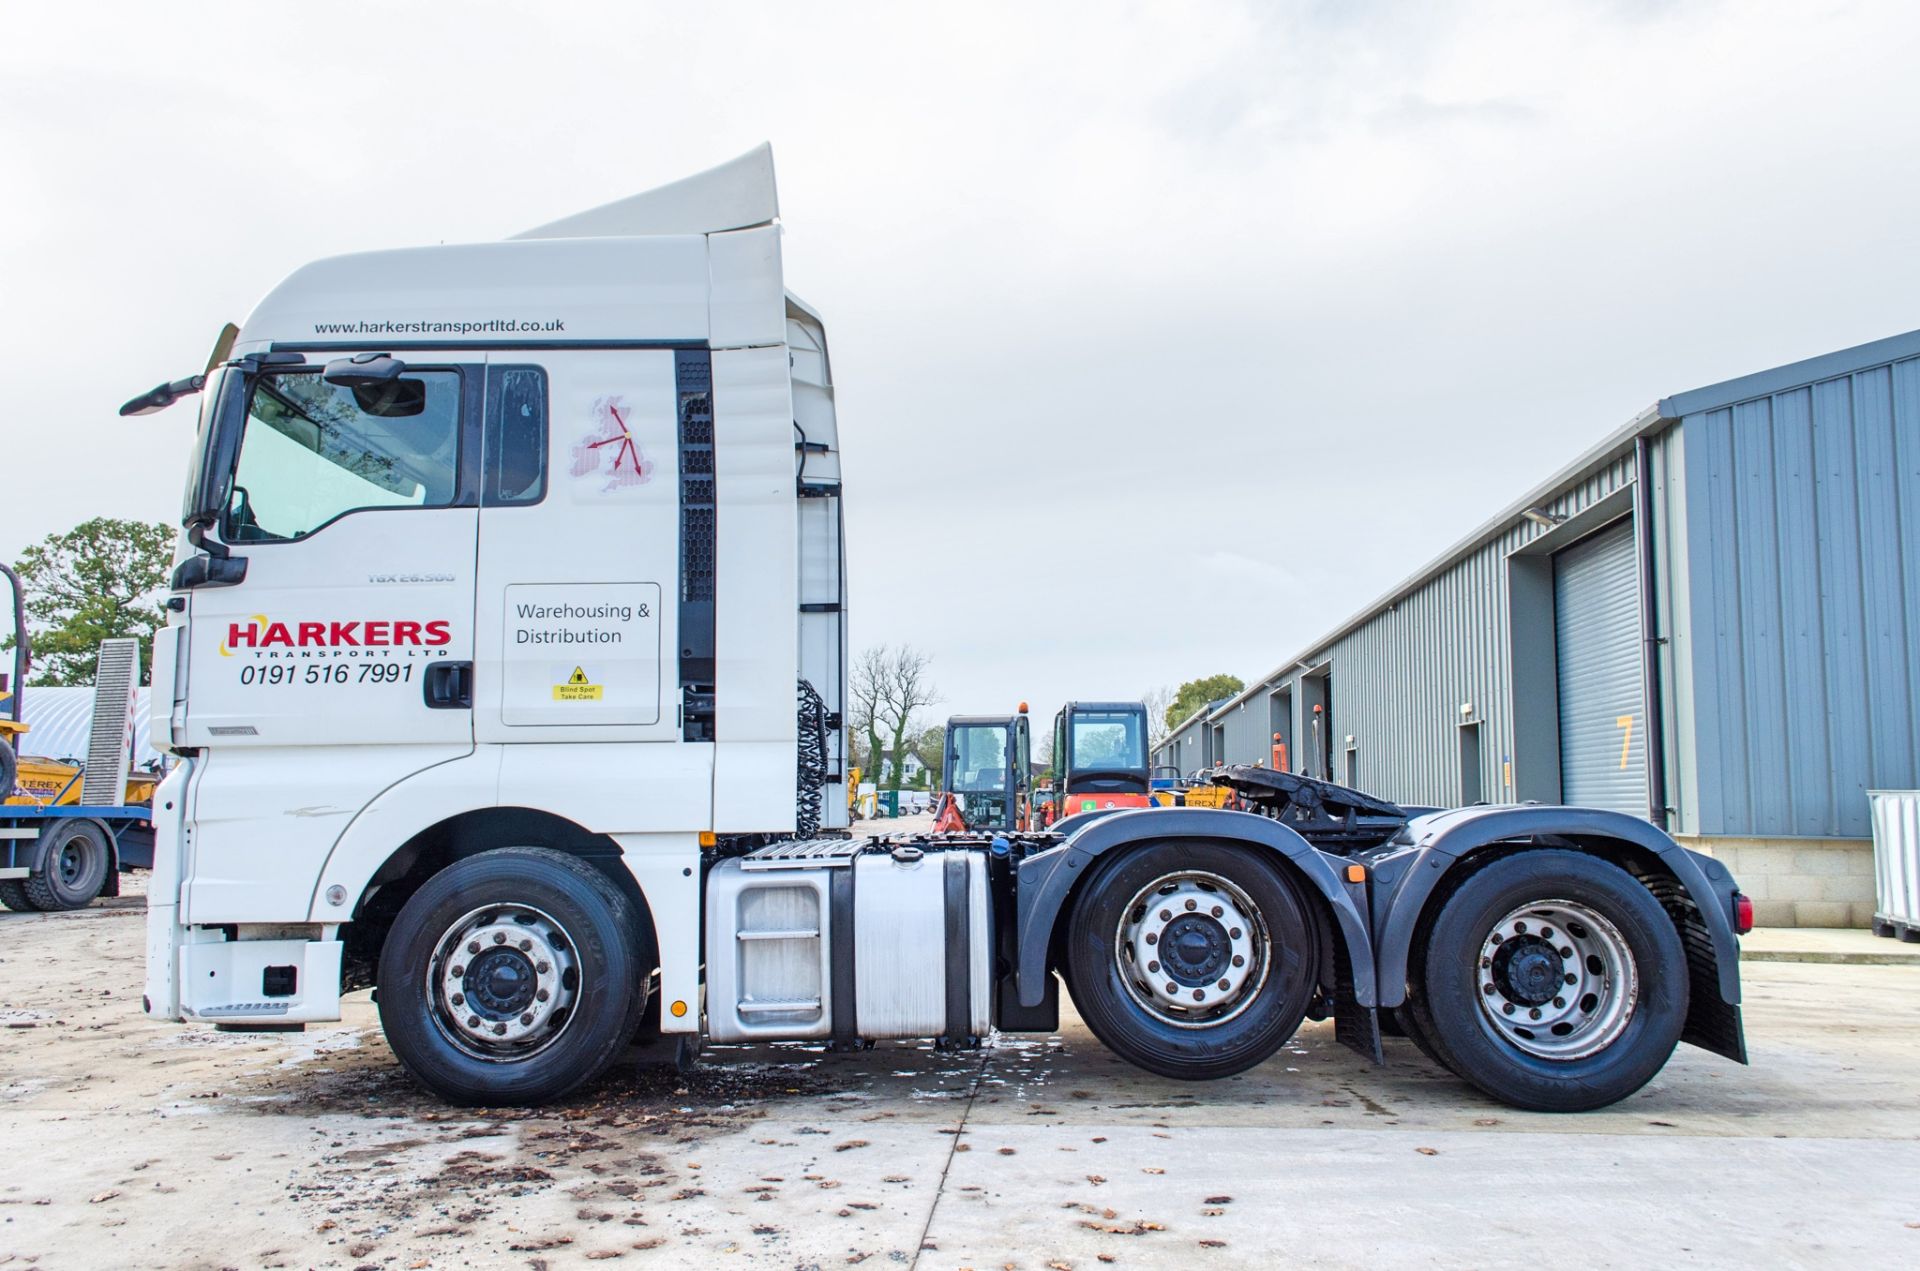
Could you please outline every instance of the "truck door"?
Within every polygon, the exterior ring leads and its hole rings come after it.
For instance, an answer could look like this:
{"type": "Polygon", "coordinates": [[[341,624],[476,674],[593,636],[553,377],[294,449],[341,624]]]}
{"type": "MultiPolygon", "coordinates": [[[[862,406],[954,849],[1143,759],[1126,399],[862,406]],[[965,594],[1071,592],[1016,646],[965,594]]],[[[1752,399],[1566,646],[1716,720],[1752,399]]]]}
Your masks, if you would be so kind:
{"type": "Polygon", "coordinates": [[[698,828],[710,823],[713,754],[698,719],[700,685],[712,681],[712,599],[682,586],[688,571],[711,571],[711,546],[692,535],[701,514],[711,520],[712,478],[681,486],[682,452],[698,452],[711,473],[712,439],[681,436],[681,371],[673,349],[499,351],[489,357],[476,611],[475,728],[480,743],[509,743],[502,759],[502,802],[534,800],[603,829],[698,828]]]}
{"type": "Polygon", "coordinates": [[[472,751],[471,665],[483,370],[472,358],[409,352],[399,377],[380,387],[329,383],[322,368],[335,354],[263,369],[247,386],[243,429],[228,502],[211,535],[246,563],[241,582],[190,591],[186,744],[208,749],[195,785],[195,878],[188,922],[259,921],[305,914],[316,869],[343,828],[373,795],[413,773],[472,751]],[[280,827],[270,846],[243,830],[248,822],[280,827]],[[271,846],[271,869],[260,857],[271,846]]]}

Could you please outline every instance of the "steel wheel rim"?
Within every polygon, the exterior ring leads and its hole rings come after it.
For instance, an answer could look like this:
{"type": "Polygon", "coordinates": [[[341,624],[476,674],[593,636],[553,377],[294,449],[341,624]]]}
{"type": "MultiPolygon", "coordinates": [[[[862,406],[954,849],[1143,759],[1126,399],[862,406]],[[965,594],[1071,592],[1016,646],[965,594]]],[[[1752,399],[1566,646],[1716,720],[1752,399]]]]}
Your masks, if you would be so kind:
{"type": "Polygon", "coordinates": [[[76,886],[86,871],[87,861],[86,845],[80,841],[79,836],[73,836],[62,846],[57,864],[61,882],[68,887],[76,886]]]}
{"type": "Polygon", "coordinates": [[[1208,871],[1178,871],[1160,876],[1137,891],[1122,912],[1116,928],[1114,956],[1118,978],[1135,1004],[1157,1019],[1181,1028],[1213,1027],[1239,1016],[1258,996],[1271,968],[1271,941],[1259,909],[1238,885],[1208,871]]]}
{"type": "Polygon", "coordinates": [[[1614,923],[1588,904],[1551,898],[1513,909],[1489,929],[1478,952],[1474,975],[1482,1022],[1496,1038],[1528,1055],[1567,1063],[1596,1054],[1618,1041],[1630,1024],[1639,1000],[1637,964],[1628,942],[1614,923]]]}
{"type": "Polygon", "coordinates": [[[428,970],[428,989],[434,1022],[453,1045],[470,1056],[491,1062],[522,1062],[555,1045],[571,1023],[581,984],[576,942],[559,922],[535,906],[503,904],[473,909],[449,926],[437,943],[428,970]]]}

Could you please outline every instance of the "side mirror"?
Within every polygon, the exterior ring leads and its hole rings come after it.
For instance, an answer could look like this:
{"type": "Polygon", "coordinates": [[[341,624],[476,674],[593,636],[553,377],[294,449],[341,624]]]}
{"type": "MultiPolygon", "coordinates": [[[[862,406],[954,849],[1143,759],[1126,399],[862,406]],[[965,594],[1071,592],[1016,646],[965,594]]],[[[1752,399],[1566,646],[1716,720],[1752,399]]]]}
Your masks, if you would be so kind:
{"type": "Polygon", "coordinates": [[[201,374],[168,383],[164,383],[122,405],[118,412],[122,417],[144,415],[157,412],[172,404],[181,397],[197,393],[204,389],[208,376],[201,374]]]}

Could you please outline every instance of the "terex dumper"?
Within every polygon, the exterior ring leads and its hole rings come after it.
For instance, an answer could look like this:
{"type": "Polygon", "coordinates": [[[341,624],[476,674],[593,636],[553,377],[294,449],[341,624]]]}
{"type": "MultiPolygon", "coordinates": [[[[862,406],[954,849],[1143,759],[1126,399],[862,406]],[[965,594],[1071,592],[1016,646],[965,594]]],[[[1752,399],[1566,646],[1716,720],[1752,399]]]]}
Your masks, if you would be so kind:
{"type": "Polygon", "coordinates": [[[158,791],[145,1008],[154,1016],[265,1030],[339,1018],[342,993],[371,984],[391,1048],[414,1077],[452,1101],[503,1104],[553,1099],[595,1075],[639,1037],[842,1043],[1055,1029],[1062,980],[1091,1031],[1132,1063],[1175,1078],[1221,1078],[1267,1060],[1307,1018],[1334,1018],[1337,1038],[1377,1061],[1382,1031],[1405,1033],[1465,1080],[1525,1108],[1589,1109],[1640,1088],[1682,1039],[1742,1060],[1736,935],[1743,904],[1726,869],[1627,815],[1557,807],[1482,807],[1415,815],[1334,785],[1255,770],[1246,812],[1150,808],[1069,818],[1053,832],[847,838],[846,596],[835,397],[822,317],[785,291],[771,156],[764,148],[712,172],[498,242],[348,255],[304,266],[269,292],[207,370],[128,403],[136,414],[200,393],[168,625],[154,642],[154,739],[182,759],[158,791]]]}

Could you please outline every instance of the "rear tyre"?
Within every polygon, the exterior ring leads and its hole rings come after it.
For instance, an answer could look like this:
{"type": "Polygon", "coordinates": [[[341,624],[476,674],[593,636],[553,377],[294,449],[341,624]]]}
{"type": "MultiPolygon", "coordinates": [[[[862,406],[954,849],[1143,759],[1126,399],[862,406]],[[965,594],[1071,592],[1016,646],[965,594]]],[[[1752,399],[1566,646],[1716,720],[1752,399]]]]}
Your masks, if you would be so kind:
{"type": "Polygon", "coordinates": [[[1467,878],[1436,917],[1409,988],[1413,1019],[1444,1065],[1497,1100],[1532,1111],[1585,1111],[1611,1104],[1637,1091],[1661,1069],[1677,1044],[1687,1015],[1689,982],[1685,955],[1673,923],[1645,887],[1617,866],[1580,852],[1546,850],[1522,852],[1496,861],[1467,878]]]}
{"type": "Polygon", "coordinates": [[[0,906],[18,912],[32,912],[36,909],[27,898],[22,880],[16,879],[0,880],[0,906]]]}
{"type": "Polygon", "coordinates": [[[22,882],[25,896],[31,907],[50,912],[78,909],[90,904],[104,887],[112,857],[106,833],[97,825],[85,820],[55,820],[41,832],[40,841],[45,845],[40,868],[22,882]]]}
{"type": "Polygon", "coordinates": [[[632,1037],[648,1000],[648,972],[640,955],[645,929],[628,898],[591,863],[546,848],[507,848],[464,859],[435,874],[401,909],[383,947],[378,974],[380,1016],[390,1047],[416,1081],[457,1104],[530,1105],[555,1100],[602,1072],[632,1037]]]}
{"type": "Polygon", "coordinates": [[[1072,910],[1065,949],[1066,979],[1078,1012],[1101,1042],[1130,1062],[1159,1075],[1186,1080],[1216,1079],[1240,1073],[1270,1058],[1300,1026],[1318,979],[1318,934],[1313,914],[1285,874],[1246,849],[1201,841],[1181,841],[1136,848],[1110,863],[1085,885],[1072,910]]]}

